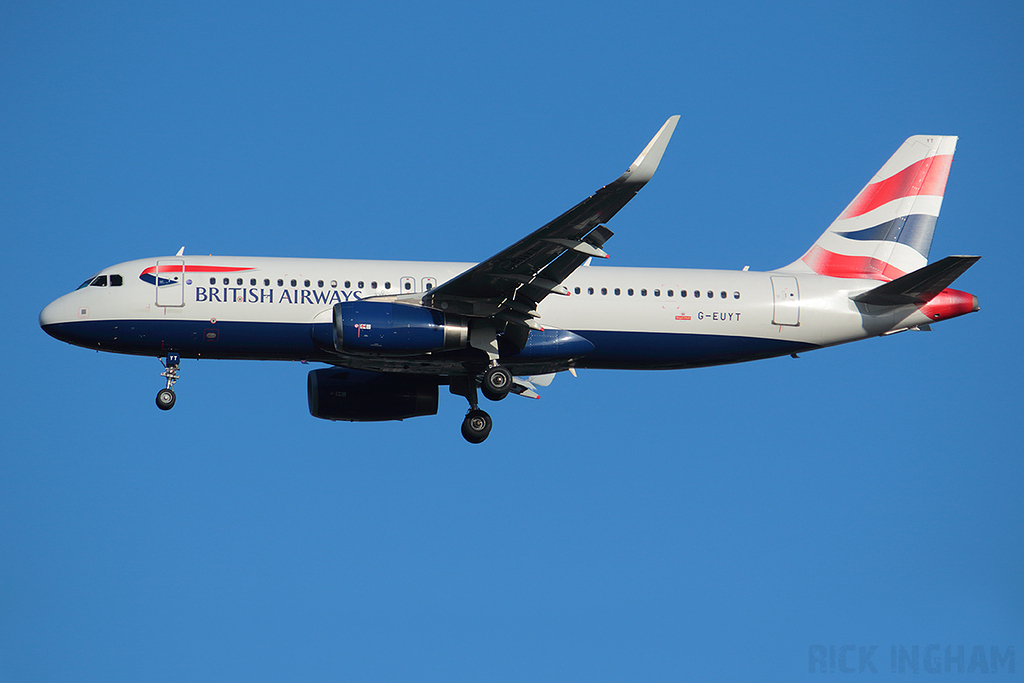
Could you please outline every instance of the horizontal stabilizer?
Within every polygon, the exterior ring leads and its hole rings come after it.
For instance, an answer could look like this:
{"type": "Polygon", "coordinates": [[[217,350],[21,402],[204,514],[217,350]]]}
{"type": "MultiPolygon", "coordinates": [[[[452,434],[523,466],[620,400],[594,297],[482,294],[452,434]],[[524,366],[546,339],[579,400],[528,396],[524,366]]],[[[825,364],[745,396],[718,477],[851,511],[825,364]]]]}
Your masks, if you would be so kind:
{"type": "Polygon", "coordinates": [[[892,306],[926,302],[945,289],[977,261],[981,256],[949,256],[859,295],[850,298],[854,301],[873,305],[892,306]]]}

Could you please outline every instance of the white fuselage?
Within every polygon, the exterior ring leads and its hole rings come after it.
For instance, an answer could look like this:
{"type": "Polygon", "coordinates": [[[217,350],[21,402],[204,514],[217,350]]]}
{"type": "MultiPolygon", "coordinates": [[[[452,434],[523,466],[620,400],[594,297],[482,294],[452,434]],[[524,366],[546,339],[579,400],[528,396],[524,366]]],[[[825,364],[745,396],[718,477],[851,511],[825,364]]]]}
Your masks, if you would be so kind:
{"type": "MultiPolygon", "coordinates": [[[[334,304],[350,301],[421,294],[469,269],[472,263],[201,256],[138,259],[103,269],[89,284],[54,301],[40,315],[40,324],[54,336],[74,344],[114,352],[158,356],[177,351],[183,357],[317,360],[340,365],[392,369],[393,362],[347,358],[315,341],[314,328],[331,324],[334,304]]],[[[788,273],[593,266],[582,266],[564,281],[570,296],[549,295],[539,306],[537,322],[546,329],[570,330],[594,343],[594,351],[578,358],[562,359],[542,368],[528,363],[526,370],[557,370],[569,367],[676,368],[726,363],[787,354],[875,336],[933,321],[918,306],[878,309],[851,301],[850,297],[878,285],[876,281],[788,273]]],[[[450,352],[417,357],[416,367],[444,371],[450,352]]]]}

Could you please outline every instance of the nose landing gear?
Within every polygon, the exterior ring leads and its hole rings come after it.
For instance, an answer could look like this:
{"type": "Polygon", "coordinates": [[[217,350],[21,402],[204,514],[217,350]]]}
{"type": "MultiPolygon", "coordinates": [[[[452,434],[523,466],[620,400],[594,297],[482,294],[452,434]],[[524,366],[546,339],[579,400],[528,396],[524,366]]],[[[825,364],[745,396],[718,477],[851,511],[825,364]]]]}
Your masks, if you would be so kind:
{"type": "Polygon", "coordinates": [[[161,374],[166,380],[167,386],[159,391],[156,397],[156,404],[158,408],[165,411],[170,410],[174,405],[176,400],[176,396],[172,388],[175,382],[179,379],[180,357],[178,353],[169,353],[166,359],[161,359],[161,363],[164,365],[165,369],[161,374]]]}

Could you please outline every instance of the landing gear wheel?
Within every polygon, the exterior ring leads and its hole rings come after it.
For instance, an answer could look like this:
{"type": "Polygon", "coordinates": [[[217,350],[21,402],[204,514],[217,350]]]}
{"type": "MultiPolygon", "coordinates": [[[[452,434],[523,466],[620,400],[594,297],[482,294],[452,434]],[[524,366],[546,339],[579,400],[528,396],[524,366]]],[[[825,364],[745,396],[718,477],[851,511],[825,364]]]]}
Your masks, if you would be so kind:
{"type": "Polygon", "coordinates": [[[179,378],[180,360],[180,354],[172,352],[164,359],[160,359],[165,369],[160,375],[166,378],[166,387],[158,392],[156,399],[156,404],[160,409],[165,411],[169,410],[174,406],[176,399],[175,393],[173,392],[172,387],[179,378]]]}
{"type": "Polygon", "coordinates": [[[487,370],[483,376],[481,386],[481,391],[486,398],[493,401],[499,401],[506,397],[513,385],[513,378],[511,373],[505,368],[499,365],[495,365],[487,370]]]}
{"type": "Polygon", "coordinates": [[[169,410],[174,406],[176,399],[175,393],[170,388],[166,388],[159,391],[156,397],[156,404],[160,409],[165,411],[169,410]]]}
{"type": "Polygon", "coordinates": [[[461,428],[462,434],[467,441],[471,443],[476,444],[483,442],[490,433],[492,426],[492,419],[485,411],[477,409],[471,409],[467,414],[461,428]]]}

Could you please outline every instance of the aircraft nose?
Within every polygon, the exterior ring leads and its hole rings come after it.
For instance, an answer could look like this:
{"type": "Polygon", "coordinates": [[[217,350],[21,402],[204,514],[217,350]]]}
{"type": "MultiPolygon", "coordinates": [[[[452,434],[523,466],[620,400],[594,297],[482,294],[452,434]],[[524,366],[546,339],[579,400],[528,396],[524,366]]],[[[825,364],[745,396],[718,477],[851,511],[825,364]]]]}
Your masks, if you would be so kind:
{"type": "Polygon", "coordinates": [[[65,313],[66,303],[62,297],[52,302],[43,309],[39,315],[39,323],[41,328],[49,333],[49,327],[65,320],[65,313]]]}

